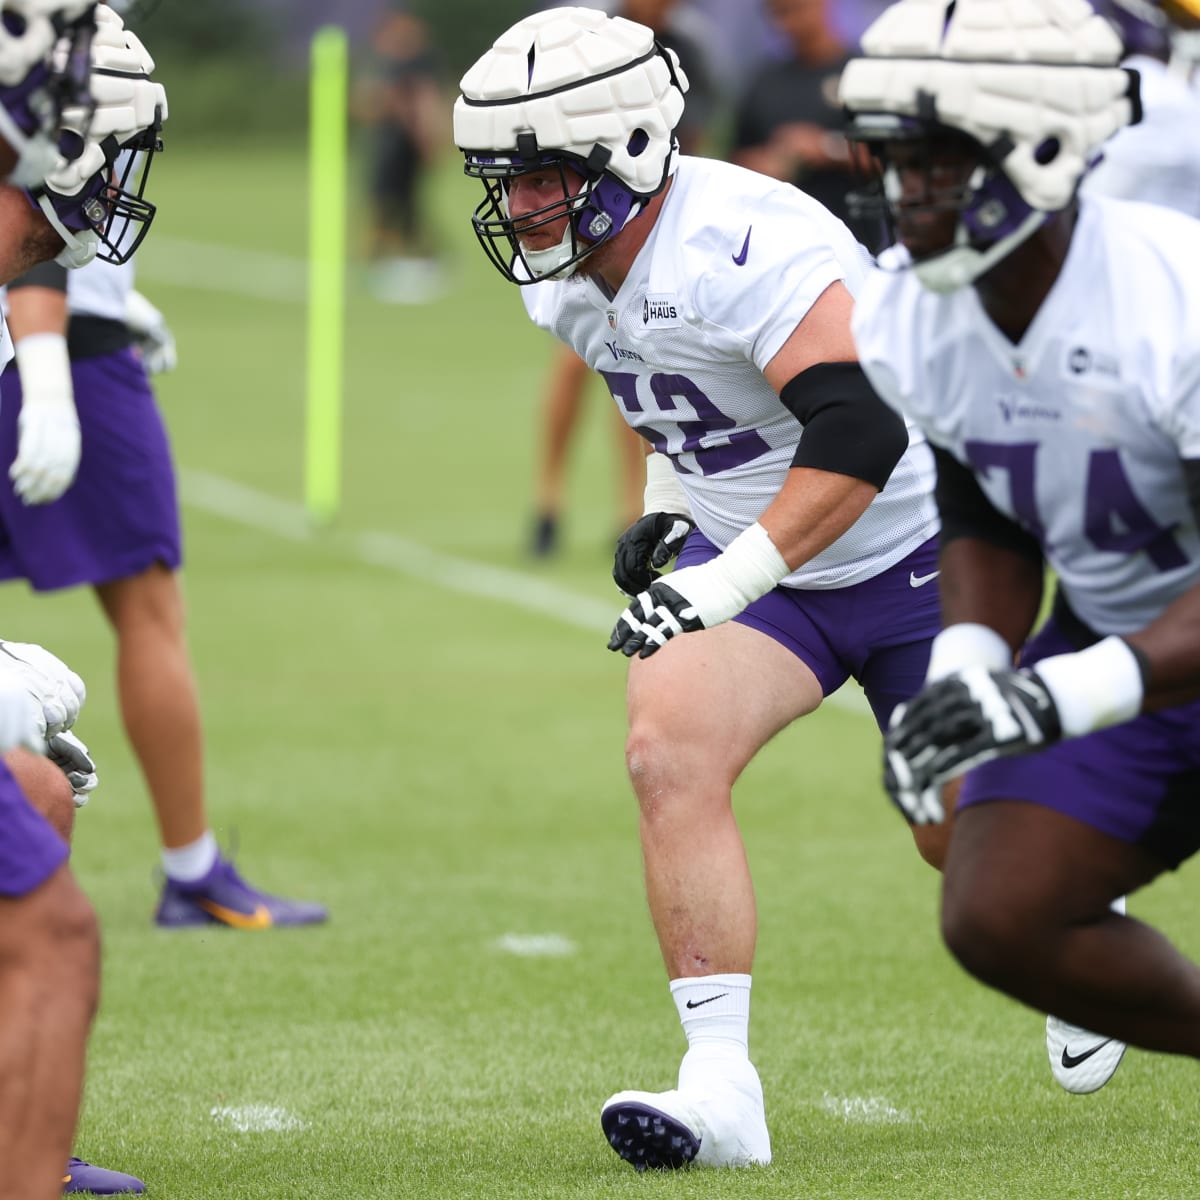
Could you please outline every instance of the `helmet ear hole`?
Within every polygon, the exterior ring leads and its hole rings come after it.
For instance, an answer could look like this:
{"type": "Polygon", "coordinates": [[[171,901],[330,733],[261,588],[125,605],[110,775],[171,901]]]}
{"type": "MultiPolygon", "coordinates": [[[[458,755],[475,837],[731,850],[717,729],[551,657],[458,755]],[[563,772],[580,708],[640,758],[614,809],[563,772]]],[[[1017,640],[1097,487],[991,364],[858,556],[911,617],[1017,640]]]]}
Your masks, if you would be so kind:
{"type": "Polygon", "coordinates": [[[1062,148],[1061,140],[1056,136],[1050,136],[1042,141],[1035,149],[1033,153],[1034,160],[1040,165],[1045,166],[1053,162],[1058,156],[1062,148]]]}
{"type": "Polygon", "coordinates": [[[24,36],[28,28],[28,24],[24,16],[8,7],[5,7],[0,18],[6,33],[17,38],[24,36]]]}
{"type": "Polygon", "coordinates": [[[638,128],[631,133],[626,146],[627,152],[632,159],[641,155],[648,147],[650,139],[648,134],[643,128],[638,128]]]}

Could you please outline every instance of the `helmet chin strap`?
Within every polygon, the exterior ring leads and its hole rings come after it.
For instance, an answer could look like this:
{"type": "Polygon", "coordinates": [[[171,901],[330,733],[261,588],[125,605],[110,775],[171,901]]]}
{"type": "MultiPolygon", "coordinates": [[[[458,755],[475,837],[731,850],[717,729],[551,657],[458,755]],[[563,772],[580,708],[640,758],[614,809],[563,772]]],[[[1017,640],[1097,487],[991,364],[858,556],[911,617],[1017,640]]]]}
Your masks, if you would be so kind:
{"type": "MultiPolygon", "coordinates": [[[[572,236],[576,213],[573,212],[564,231],[563,237],[558,244],[543,250],[522,250],[523,258],[535,278],[562,280],[573,275],[585,255],[572,259],[576,253],[576,240],[572,236]]],[[[607,234],[603,240],[607,241],[614,237],[648,206],[648,201],[643,200],[634,202],[620,226],[607,234]]]]}
{"type": "Polygon", "coordinates": [[[956,235],[956,244],[941,253],[914,263],[914,270],[922,285],[931,291],[944,294],[959,290],[970,285],[1036,232],[1052,214],[1033,209],[1013,232],[999,239],[983,250],[975,249],[968,244],[969,235],[960,221],[956,235]]]}

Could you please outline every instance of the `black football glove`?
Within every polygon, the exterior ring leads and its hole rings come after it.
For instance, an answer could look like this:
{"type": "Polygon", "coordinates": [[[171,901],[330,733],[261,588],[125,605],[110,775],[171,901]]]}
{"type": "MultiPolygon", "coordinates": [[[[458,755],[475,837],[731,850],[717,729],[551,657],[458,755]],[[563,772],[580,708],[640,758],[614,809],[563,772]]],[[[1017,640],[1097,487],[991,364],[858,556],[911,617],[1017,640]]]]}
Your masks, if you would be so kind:
{"type": "Polygon", "coordinates": [[[648,589],[653,582],[661,577],[658,568],[664,567],[679,551],[696,524],[687,516],[679,513],[647,513],[620,535],[615,552],[613,577],[618,587],[628,596],[637,596],[648,589]]]}
{"type": "Polygon", "coordinates": [[[944,817],[939,792],[941,784],[979,764],[1003,756],[1031,752],[1058,741],[1062,735],[1061,722],[1051,694],[1032,669],[994,671],[972,666],[925,687],[909,704],[897,707],[884,742],[885,758],[884,783],[890,797],[912,824],[939,823],[944,817]]]}
{"type": "Polygon", "coordinates": [[[638,654],[642,658],[647,658],[678,633],[692,632],[705,628],[694,604],[662,580],[656,580],[644,591],[634,598],[618,619],[608,643],[608,649],[622,652],[627,658],[638,654]]]}

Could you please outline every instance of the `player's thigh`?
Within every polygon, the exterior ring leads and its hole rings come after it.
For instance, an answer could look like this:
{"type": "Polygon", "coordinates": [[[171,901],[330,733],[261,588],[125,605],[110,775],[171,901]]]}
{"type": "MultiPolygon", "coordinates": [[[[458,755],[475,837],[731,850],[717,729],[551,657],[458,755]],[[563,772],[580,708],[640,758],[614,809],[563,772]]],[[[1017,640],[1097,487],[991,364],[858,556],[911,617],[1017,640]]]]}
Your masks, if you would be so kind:
{"type": "Polygon", "coordinates": [[[822,689],[812,670],[796,654],[768,635],[739,622],[730,622],[674,638],[648,659],[631,659],[627,695],[631,739],[668,740],[682,752],[685,747],[693,759],[721,763],[734,778],[765,742],[795,719],[814,710],[822,700],[822,689]]]}
{"type": "Polygon", "coordinates": [[[976,912],[1004,923],[1032,927],[1062,926],[1086,921],[1106,912],[1112,901],[1147,884],[1165,869],[1165,864],[1142,847],[1116,838],[1067,814],[1033,802],[998,800],[965,806],[956,815],[954,834],[947,849],[943,907],[952,919],[955,913],[976,912]]]}

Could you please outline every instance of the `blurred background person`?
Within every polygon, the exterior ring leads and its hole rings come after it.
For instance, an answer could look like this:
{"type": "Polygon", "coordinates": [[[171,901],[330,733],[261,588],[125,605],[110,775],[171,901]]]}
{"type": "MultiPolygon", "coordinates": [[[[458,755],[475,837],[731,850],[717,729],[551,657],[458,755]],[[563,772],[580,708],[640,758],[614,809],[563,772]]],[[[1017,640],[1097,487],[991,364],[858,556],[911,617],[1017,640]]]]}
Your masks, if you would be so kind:
{"type": "MultiPolygon", "coordinates": [[[[594,375],[569,347],[557,344],[552,350],[542,392],[535,475],[535,510],[529,548],[534,557],[545,558],[558,553],[562,538],[561,527],[571,449],[579,431],[588,392],[596,383],[594,375]]],[[[653,29],[657,41],[675,51],[689,82],[689,103],[677,133],[683,153],[703,153],[717,141],[715,125],[720,120],[723,97],[707,47],[719,40],[710,21],[698,7],[674,0],[620,0],[614,3],[577,4],[618,15],[653,29]]],[[[620,533],[642,515],[646,444],[630,427],[602,388],[602,402],[610,409],[615,465],[615,533],[620,533]]]]}
{"type": "Polygon", "coordinates": [[[766,12],[787,43],[790,53],[785,59],[765,64],[740,99],[735,113],[730,157],[735,163],[797,185],[845,221],[847,214],[846,193],[857,181],[851,150],[843,134],[844,118],[838,99],[838,82],[852,48],[833,23],[831,0],[766,0],[766,12]]]}
{"type": "Polygon", "coordinates": [[[424,194],[428,174],[448,140],[441,80],[441,65],[425,22],[399,4],[386,10],[375,25],[367,69],[354,90],[354,114],[370,135],[370,228],[368,236],[369,287],[377,299],[395,303],[425,303],[440,294],[444,285],[443,268],[437,257],[424,194]]]}
{"type": "Polygon", "coordinates": [[[154,920],[166,928],[218,924],[242,930],[317,923],[326,919],[324,907],[269,895],[245,882],[218,848],[205,809],[202,728],[198,695],[186,642],[184,601],[178,575],[183,553],[174,466],[165,428],[145,370],[174,366],[174,344],[160,314],[133,290],[133,260],[119,266],[98,260],[71,273],[56,263],[42,264],[8,285],[7,318],[17,357],[0,376],[0,463],[7,467],[0,489],[0,579],[25,579],[39,592],[91,585],[116,637],[118,703],[126,731],[150,793],[160,832],[164,883],[154,920]]]}

